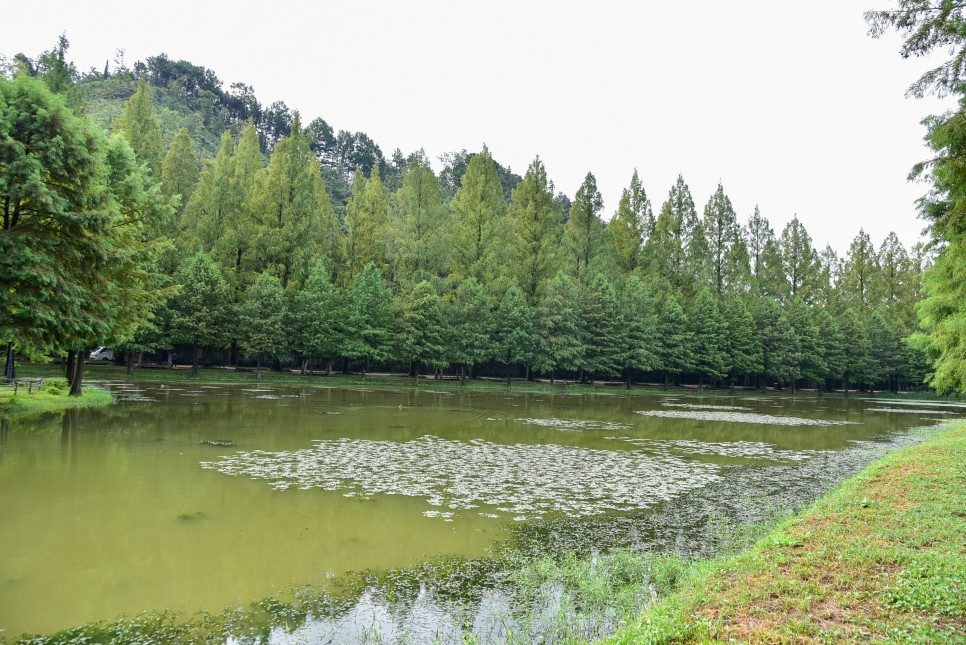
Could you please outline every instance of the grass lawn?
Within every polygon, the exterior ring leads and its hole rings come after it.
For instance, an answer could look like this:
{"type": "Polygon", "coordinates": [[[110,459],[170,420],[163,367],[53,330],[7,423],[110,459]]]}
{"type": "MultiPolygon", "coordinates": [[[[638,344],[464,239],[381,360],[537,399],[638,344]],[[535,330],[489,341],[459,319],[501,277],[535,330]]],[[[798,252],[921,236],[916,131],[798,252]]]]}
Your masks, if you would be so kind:
{"type": "Polygon", "coordinates": [[[112,404],[114,399],[110,393],[93,387],[84,387],[82,397],[71,397],[67,395],[68,390],[64,379],[54,379],[47,382],[44,387],[34,386],[32,393],[24,383],[18,387],[15,395],[13,386],[0,386],[0,416],[15,418],[73,408],[94,407],[112,404]]]}
{"type": "Polygon", "coordinates": [[[966,422],[955,424],[924,443],[895,453],[869,466],[800,515],[781,524],[755,546],[735,556],[695,564],[681,589],[649,607],[606,643],[701,643],[710,642],[789,643],[889,642],[902,643],[966,643],[966,422]]]}

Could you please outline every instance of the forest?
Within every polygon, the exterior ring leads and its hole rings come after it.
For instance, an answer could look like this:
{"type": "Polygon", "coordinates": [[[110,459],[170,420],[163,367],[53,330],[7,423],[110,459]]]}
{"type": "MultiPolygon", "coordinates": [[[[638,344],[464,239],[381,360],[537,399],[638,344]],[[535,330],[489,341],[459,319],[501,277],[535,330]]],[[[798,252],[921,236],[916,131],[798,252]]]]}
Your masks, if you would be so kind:
{"type": "Polygon", "coordinates": [[[779,232],[757,208],[740,218],[722,185],[699,206],[683,176],[654,201],[633,169],[615,212],[606,213],[591,171],[572,198],[557,190],[538,155],[521,176],[496,161],[487,149],[444,154],[438,174],[423,151],[385,155],[363,132],[337,131],[320,117],[306,123],[282,102],[262,107],[250,86],[235,83],[227,91],[212,70],[160,55],[127,67],[121,53],[102,70],[79,71],[67,59],[68,40],[63,35],[53,48],[35,57],[0,58],[0,196],[4,208],[0,268],[4,284],[0,321],[10,374],[14,352],[36,359],[65,357],[73,392],[80,392],[87,348],[104,344],[134,354],[184,348],[194,369],[206,362],[326,370],[436,372],[467,378],[483,375],[585,382],[592,380],[796,388],[894,390],[924,387],[933,355],[918,316],[933,252],[921,243],[907,248],[894,233],[878,241],[859,229],[845,255],[818,245],[796,216],[779,232]]]}

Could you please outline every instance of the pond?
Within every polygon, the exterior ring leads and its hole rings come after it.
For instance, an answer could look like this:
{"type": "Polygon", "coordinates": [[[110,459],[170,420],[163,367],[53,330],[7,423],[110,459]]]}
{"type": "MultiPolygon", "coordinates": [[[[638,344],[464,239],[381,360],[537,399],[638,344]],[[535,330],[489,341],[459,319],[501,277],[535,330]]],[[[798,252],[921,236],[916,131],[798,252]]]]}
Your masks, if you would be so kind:
{"type": "MultiPolygon", "coordinates": [[[[715,525],[765,521],[779,509],[796,509],[884,452],[919,439],[907,429],[951,420],[966,412],[956,405],[872,398],[797,398],[748,392],[704,397],[683,392],[548,394],[420,389],[300,387],[129,383],[100,383],[116,392],[122,401],[113,407],[11,422],[0,446],[0,634],[43,633],[127,613],[166,608],[191,613],[235,607],[306,584],[323,586],[351,571],[392,571],[447,554],[468,561],[484,557],[505,542],[526,553],[606,551],[614,547],[698,554],[714,551],[715,525]]],[[[364,593],[355,612],[392,623],[394,615],[364,593]]],[[[354,629],[330,623],[313,629],[343,630],[341,639],[353,639],[354,629]]]]}

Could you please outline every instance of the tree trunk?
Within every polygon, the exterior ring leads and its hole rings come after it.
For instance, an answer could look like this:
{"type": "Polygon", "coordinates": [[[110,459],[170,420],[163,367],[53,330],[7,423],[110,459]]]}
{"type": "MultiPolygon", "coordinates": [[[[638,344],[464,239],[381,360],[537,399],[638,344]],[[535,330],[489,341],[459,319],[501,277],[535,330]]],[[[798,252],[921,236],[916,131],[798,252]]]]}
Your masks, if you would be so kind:
{"type": "Polygon", "coordinates": [[[260,355],[260,351],[256,356],[256,382],[260,381],[261,353],[260,355]]]}
{"type": "Polygon", "coordinates": [[[305,376],[307,368],[309,360],[308,358],[303,358],[301,368],[301,375],[305,376]]]}
{"type": "Polygon", "coordinates": [[[462,363],[460,367],[460,378],[461,386],[466,386],[466,379],[467,367],[465,363],[462,363]]]}
{"type": "Polygon", "coordinates": [[[628,367],[627,369],[626,386],[626,390],[631,390],[632,372],[632,368],[628,367]]]}
{"type": "Polygon", "coordinates": [[[74,379],[70,387],[69,396],[82,396],[82,388],[86,349],[81,349],[77,355],[75,363],[75,370],[74,379]]]}
{"type": "Polygon", "coordinates": [[[550,383],[552,386],[555,385],[555,370],[552,368],[550,371],[550,383]]]}
{"type": "Polygon", "coordinates": [[[192,373],[191,371],[193,377],[197,376],[198,372],[198,359],[199,349],[197,344],[194,343],[192,351],[192,373]]]}
{"type": "Polygon", "coordinates": [[[367,360],[364,360],[362,366],[361,378],[362,382],[366,382],[366,378],[367,360]]]}
{"type": "Polygon", "coordinates": [[[68,382],[68,386],[72,386],[75,376],[75,370],[77,354],[76,350],[69,350],[67,357],[65,371],[65,375],[68,382]]]}
{"type": "Polygon", "coordinates": [[[507,388],[511,387],[511,369],[512,367],[510,362],[508,360],[507,367],[507,388]]]}
{"type": "Polygon", "coordinates": [[[14,345],[12,341],[8,341],[6,354],[5,377],[6,382],[11,382],[15,377],[14,345]]]}
{"type": "Polygon", "coordinates": [[[413,385],[418,385],[419,375],[419,361],[413,361],[412,366],[413,385]]]}
{"type": "Polygon", "coordinates": [[[328,357],[327,362],[327,376],[331,376],[332,375],[333,359],[328,357]]]}
{"type": "Polygon", "coordinates": [[[134,356],[134,352],[132,351],[128,353],[127,370],[127,374],[132,374],[133,370],[134,356]]]}
{"type": "Polygon", "coordinates": [[[233,367],[237,367],[238,347],[236,338],[231,341],[231,345],[229,357],[229,364],[233,367]]]}

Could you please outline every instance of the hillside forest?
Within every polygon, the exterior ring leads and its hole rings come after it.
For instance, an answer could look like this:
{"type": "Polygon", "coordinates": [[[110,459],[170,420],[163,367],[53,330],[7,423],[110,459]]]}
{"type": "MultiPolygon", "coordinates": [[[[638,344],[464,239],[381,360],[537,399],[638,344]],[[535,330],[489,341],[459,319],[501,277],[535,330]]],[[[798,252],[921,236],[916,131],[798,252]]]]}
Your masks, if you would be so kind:
{"type": "Polygon", "coordinates": [[[68,41],[63,35],[53,48],[34,57],[0,58],[0,198],[4,208],[0,250],[3,300],[0,321],[10,377],[14,352],[36,359],[65,358],[73,394],[81,391],[85,354],[93,346],[106,345],[133,355],[182,349],[191,364],[271,365],[313,370],[386,370],[476,376],[639,382],[895,390],[922,387],[931,367],[917,312],[931,253],[921,243],[908,248],[893,234],[875,241],[860,228],[844,256],[816,242],[796,216],[778,232],[759,209],[737,214],[723,184],[696,202],[683,175],[663,193],[650,193],[632,168],[615,212],[606,212],[591,171],[572,197],[557,190],[539,156],[519,175],[497,161],[487,148],[444,154],[438,174],[423,151],[385,153],[366,133],[337,130],[320,117],[307,121],[281,102],[262,106],[250,86],[236,83],[226,89],[212,70],[161,55],[126,66],[121,53],[101,70],[80,71],[67,59],[68,41]]]}

